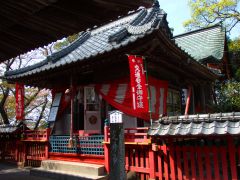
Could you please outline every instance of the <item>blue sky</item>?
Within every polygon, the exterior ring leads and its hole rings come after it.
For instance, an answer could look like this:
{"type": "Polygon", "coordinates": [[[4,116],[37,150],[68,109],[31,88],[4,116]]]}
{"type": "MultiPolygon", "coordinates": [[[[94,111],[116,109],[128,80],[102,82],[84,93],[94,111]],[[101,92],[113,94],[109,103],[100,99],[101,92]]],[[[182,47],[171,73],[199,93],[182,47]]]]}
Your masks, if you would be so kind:
{"type": "MultiPolygon", "coordinates": [[[[183,22],[188,19],[190,18],[190,10],[188,4],[188,0],[158,0],[160,5],[160,8],[164,10],[167,14],[167,19],[169,23],[169,27],[174,28],[174,35],[180,34],[185,32],[185,30],[183,26],[183,22]]],[[[232,38],[239,37],[240,35],[240,24],[239,22],[238,26],[233,29],[230,36],[232,38]]],[[[238,8],[240,11],[240,4],[238,8]]]]}

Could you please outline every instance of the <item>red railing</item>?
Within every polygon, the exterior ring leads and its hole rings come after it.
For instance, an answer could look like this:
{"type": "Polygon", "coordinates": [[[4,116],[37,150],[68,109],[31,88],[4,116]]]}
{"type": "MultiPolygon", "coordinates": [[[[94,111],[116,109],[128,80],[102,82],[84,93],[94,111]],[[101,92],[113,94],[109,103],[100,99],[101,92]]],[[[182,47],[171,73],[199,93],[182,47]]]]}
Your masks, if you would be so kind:
{"type": "MultiPolygon", "coordinates": [[[[151,143],[150,139],[147,136],[147,132],[148,128],[142,127],[144,128],[127,128],[124,130],[125,136],[125,145],[126,151],[125,149],[126,159],[126,170],[135,170],[135,163],[133,163],[133,160],[127,159],[133,157],[132,154],[134,150],[134,152],[137,151],[142,152],[141,158],[141,162],[146,161],[143,159],[148,157],[145,153],[149,152],[149,148],[151,143]],[[134,149],[132,148],[135,147],[134,149]],[[134,164],[133,166],[132,163],[134,164]]],[[[104,147],[105,163],[105,167],[107,171],[108,173],[110,169],[110,130],[108,126],[105,126],[104,131],[104,147]]],[[[147,166],[142,165],[147,163],[143,163],[141,166],[140,169],[143,171],[141,172],[146,172],[149,170],[147,166]]]]}
{"type": "Polygon", "coordinates": [[[23,141],[47,141],[49,140],[50,130],[51,129],[46,129],[44,130],[28,130],[24,131],[24,137],[23,141]]]}
{"type": "MultiPolygon", "coordinates": [[[[130,144],[149,143],[150,141],[151,140],[147,137],[147,133],[148,129],[147,127],[143,127],[141,128],[128,128],[124,129],[125,137],[125,143],[130,144]]],[[[110,142],[110,130],[108,126],[105,126],[104,133],[104,141],[106,142],[110,142]]]]}
{"type": "Polygon", "coordinates": [[[24,165],[33,166],[40,166],[41,161],[45,159],[48,159],[49,155],[49,141],[50,129],[47,129],[43,130],[30,130],[24,131],[24,138],[21,140],[23,144],[24,149],[23,152],[23,163],[24,165]]]}

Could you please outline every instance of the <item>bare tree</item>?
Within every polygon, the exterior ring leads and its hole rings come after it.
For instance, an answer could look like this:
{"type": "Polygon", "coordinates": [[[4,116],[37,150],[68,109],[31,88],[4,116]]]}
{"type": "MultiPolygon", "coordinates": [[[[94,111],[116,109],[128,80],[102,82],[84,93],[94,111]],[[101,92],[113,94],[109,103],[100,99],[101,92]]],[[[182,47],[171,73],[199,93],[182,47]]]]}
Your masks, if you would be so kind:
{"type": "MultiPolygon", "coordinates": [[[[30,119],[35,123],[34,128],[36,129],[43,118],[46,118],[44,114],[49,111],[51,98],[48,96],[50,92],[47,90],[38,89],[38,88],[25,87],[25,95],[24,99],[25,113],[25,118],[29,120],[30,119]],[[38,117],[38,114],[35,113],[39,113],[38,117]]],[[[1,80],[0,83],[0,120],[4,124],[9,124],[11,120],[15,120],[15,86],[7,83],[7,82],[1,80]]],[[[1,72],[2,77],[5,72],[10,70],[22,68],[32,63],[33,59],[35,60],[35,56],[34,58],[36,52],[31,52],[33,53],[27,53],[23,55],[19,55],[19,56],[10,60],[8,60],[2,64],[0,68],[1,72]]],[[[50,50],[51,46],[41,49],[39,49],[37,53],[42,54],[43,58],[47,55],[50,50]],[[47,51],[47,54],[44,52],[47,51]]]]}

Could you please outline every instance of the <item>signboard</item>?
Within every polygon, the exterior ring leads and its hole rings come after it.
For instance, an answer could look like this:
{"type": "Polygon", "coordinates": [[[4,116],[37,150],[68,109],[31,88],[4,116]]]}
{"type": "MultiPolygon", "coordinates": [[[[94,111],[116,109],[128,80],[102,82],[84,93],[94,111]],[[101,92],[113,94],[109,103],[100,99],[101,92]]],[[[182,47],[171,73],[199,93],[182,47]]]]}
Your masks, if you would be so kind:
{"type": "Polygon", "coordinates": [[[149,111],[148,99],[148,95],[146,81],[145,74],[143,66],[143,61],[142,57],[138,57],[131,55],[128,56],[129,62],[130,71],[131,85],[132,94],[133,106],[133,110],[134,110],[139,113],[144,113],[149,111]]]}
{"type": "Polygon", "coordinates": [[[50,108],[50,113],[48,119],[49,122],[53,122],[57,120],[56,119],[60,103],[61,99],[62,93],[56,93],[53,101],[51,109],[50,108]]]}
{"type": "Polygon", "coordinates": [[[110,118],[110,123],[123,123],[122,113],[123,115],[123,113],[119,111],[114,111],[110,112],[110,116],[109,114],[110,118]]]}

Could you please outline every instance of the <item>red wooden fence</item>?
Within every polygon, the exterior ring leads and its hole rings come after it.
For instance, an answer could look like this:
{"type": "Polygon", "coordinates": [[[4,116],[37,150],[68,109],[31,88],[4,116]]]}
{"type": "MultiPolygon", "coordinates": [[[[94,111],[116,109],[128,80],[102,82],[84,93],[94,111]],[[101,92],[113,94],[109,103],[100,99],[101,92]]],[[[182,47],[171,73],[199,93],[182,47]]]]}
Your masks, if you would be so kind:
{"type": "Polygon", "coordinates": [[[7,161],[14,161],[17,157],[17,148],[18,144],[17,141],[10,139],[3,139],[5,140],[1,142],[0,150],[1,158],[1,159],[7,161]]]}
{"type": "Polygon", "coordinates": [[[24,156],[23,160],[23,164],[29,166],[40,166],[42,160],[48,159],[49,153],[49,141],[50,129],[46,129],[46,130],[31,131],[31,130],[24,131],[24,137],[21,141],[23,144],[23,148],[24,148],[23,152],[24,156]]]}
{"type": "Polygon", "coordinates": [[[21,139],[19,138],[14,138],[8,139],[2,142],[3,143],[0,150],[1,154],[1,159],[4,160],[16,162],[21,166],[39,166],[41,162],[41,160],[47,159],[48,157],[48,150],[49,144],[48,146],[49,140],[49,129],[45,129],[47,130],[35,131],[29,131],[31,130],[24,131],[23,137],[21,139]]]}
{"type": "Polygon", "coordinates": [[[239,157],[240,147],[234,147],[231,142],[226,146],[218,146],[214,145],[210,146],[187,146],[165,145],[159,146],[159,150],[155,153],[155,157],[157,157],[157,170],[155,175],[153,175],[153,178],[157,177],[160,179],[176,179],[180,180],[185,179],[217,179],[215,180],[239,179],[240,177],[237,173],[239,170],[239,157]]]}
{"type": "MultiPolygon", "coordinates": [[[[125,159],[126,171],[135,171],[141,180],[153,179],[160,180],[187,180],[191,179],[200,180],[235,180],[240,179],[240,138],[236,137],[225,136],[220,138],[216,137],[206,138],[199,137],[194,139],[190,138],[161,139],[153,137],[151,140],[156,143],[151,143],[144,138],[142,142],[139,141],[139,137],[137,142],[125,142],[125,159]]],[[[109,171],[109,143],[105,142],[105,165],[107,170],[109,171]]],[[[109,137],[108,129],[105,127],[105,141],[110,140],[106,137],[109,137]]],[[[135,135],[139,135],[136,131],[135,135]]]]}
{"type": "MultiPolygon", "coordinates": [[[[125,157],[126,171],[135,171],[141,180],[149,179],[162,180],[180,180],[187,179],[226,180],[230,179],[235,180],[240,179],[240,138],[232,136],[214,137],[202,137],[180,138],[174,137],[174,139],[165,139],[158,137],[147,137],[147,128],[138,128],[134,129],[129,129],[125,130],[126,135],[125,136],[125,157]]],[[[49,136],[49,130],[36,132],[27,131],[23,139],[11,139],[4,141],[0,148],[1,157],[7,160],[19,162],[23,165],[38,166],[40,165],[41,160],[48,158],[49,136]]],[[[105,159],[105,167],[109,173],[109,128],[105,127],[104,147],[105,159]]]]}

